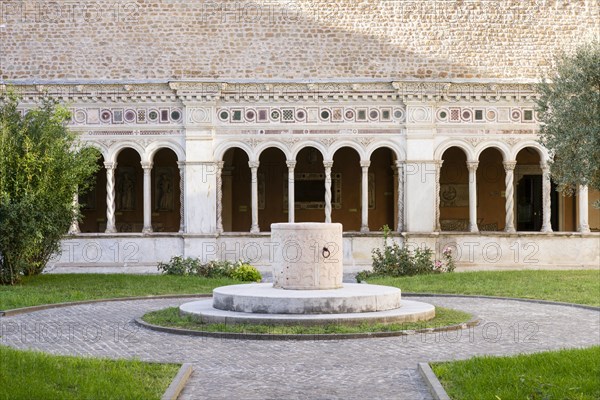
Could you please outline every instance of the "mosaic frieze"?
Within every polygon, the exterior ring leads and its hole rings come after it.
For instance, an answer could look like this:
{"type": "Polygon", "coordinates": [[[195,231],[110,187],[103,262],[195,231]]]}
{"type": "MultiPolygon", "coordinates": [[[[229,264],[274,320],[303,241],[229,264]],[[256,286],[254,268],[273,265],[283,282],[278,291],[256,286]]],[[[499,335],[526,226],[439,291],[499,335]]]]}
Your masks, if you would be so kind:
{"type": "Polygon", "coordinates": [[[149,107],[145,108],[121,107],[100,107],[96,108],[76,108],[71,110],[72,114],[71,125],[135,125],[144,124],[178,124],[183,122],[183,112],[181,108],[177,107],[149,107]]]}
{"type": "Polygon", "coordinates": [[[221,108],[216,111],[216,119],[222,123],[257,123],[261,124],[278,123],[372,123],[405,123],[405,109],[397,107],[364,107],[233,107],[221,108]]]}
{"type": "Polygon", "coordinates": [[[436,122],[443,123],[534,123],[538,123],[538,116],[536,111],[531,107],[443,107],[436,110],[436,122]]]}

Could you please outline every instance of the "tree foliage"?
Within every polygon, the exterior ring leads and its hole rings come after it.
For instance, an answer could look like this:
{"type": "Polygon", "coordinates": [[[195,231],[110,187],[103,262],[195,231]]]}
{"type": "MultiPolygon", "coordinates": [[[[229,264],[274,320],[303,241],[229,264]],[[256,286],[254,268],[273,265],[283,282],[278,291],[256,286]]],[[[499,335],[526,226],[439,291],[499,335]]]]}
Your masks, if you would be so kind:
{"type": "Polygon", "coordinates": [[[562,55],[558,61],[556,70],[550,81],[545,79],[537,86],[541,96],[537,102],[541,128],[541,142],[554,155],[550,166],[553,180],[558,184],[559,190],[566,194],[572,194],[578,185],[587,185],[593,189],[600,190],[600,42],[595,41],[579,48],[574,55],[562,55]]]}
{"type": "Polygon", "coordinates": [[[70,118],[69,111],[50,99],[44,99],[39,107],[31,110],[23,115],[18,110],[18,99],[12,92],[0,98],[0,284],[16,284],[23,275],[41,273],[52,255],[60,249],[60,240],[67,231],[74,217],[79,217],[79,209],[73,205],[73,196],[76,190],[84,191],[90,187],[90,177],[96,170],[97,150],[85,147],[77,148],[77,137],[67,129],[66,123],[70,118]]]}

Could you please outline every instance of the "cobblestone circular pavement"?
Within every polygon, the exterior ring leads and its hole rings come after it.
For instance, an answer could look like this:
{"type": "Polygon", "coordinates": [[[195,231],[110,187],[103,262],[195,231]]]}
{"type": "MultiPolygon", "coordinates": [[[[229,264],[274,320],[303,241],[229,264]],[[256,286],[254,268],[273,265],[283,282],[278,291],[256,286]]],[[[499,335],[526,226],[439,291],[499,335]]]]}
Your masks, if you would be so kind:
{"type": "Polygon", "coordinates": [[[600,344],[600,311],[560,305],[542,304],[513,300],[449,297],[415,297],[410,299],[474,313],[482,320],[480,326],[458,331],[410,335],[401,337],[322,341],[259,341],[183,336],[147,330],[134,324],[133,320],[149,311],[176,306],[193,299],[163,299],[105,302],[44,310],[0,319],[0,343],[20,349],[37,349],[48,353],[113,358],[135,358],[147,361],[193,363],[194,371],[180,399],[393,399],[432,399],[425,384],[417,371],[417,363],[470,358],[476,355],[503,355],[537,352],[551,349],[585,347],[600,344]]]}

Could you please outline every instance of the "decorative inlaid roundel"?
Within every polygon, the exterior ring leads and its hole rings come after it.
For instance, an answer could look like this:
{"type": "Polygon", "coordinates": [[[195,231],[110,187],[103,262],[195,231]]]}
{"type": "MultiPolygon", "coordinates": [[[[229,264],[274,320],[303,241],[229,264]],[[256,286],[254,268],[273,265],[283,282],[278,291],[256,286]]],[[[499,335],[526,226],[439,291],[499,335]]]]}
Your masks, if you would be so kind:
{"type": "Polygon", "coordinates": [[[405,122],[405,112],[403,108],[381,107],[316,107],[298,108],[286,106],[288,107],[252,108],[222,108],[217,110],[216,115],[220,121],[227,123],[238,122],[255,123],[292,123],[296,122],[319,123],[380,122],[392,122],[401,123],[405,122]]]}

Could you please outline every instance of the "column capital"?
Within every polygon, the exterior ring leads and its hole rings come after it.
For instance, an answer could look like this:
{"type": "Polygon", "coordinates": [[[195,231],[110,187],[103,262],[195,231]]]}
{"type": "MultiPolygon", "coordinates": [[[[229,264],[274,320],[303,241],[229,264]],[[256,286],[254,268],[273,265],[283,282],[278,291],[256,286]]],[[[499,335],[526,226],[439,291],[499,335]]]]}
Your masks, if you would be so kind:
{"type": "Polygon", "coordinates": [[[395,167],[398,168],[403,168],[405,166],[406,162],[407,161],[401,160],[396,160],[394,163],[395,167]]]}
{"type": "Polygon", "coordinates": [[[550,171],[550,167],[547,161],[541,161],[540,163],[540,167],[544,173],[549,173],[550,171]]]}
{"type": "Polygon", "coordinates": [[[327,168],[332,168],[334,162],[332,161],[334,160],[324,160],[323,163],[324,167],[327,168]]]}
{"type": "Polygon", "coordinates": [[[503,161],[502,165],[503,164],[505,171],[513,171],[515,168],[517,164],[517,162],[515,161],[503,161]]]}
{"type": "Polygon", "coordinates": [[[104,162],[104,166],[107,170],[110,169],[116,169],[117,165],[117,163],[115,162],[104,162]]]}
{"type": "Polygon", "coordinates": [[[153,163],[151,162],[141,162],[141,165],[144,170],[147,171],[151,170],[153,166],[153,163]]]}
{"type": "Polygon", "coordinates": [[[362,168],[366,168],[370,167],[371,163],[371,161],[369,160],[362,160],[360,161],[360,165],[362,168]]]}
{"type": "Polygon", "coordinates": [[[292,169],[296,167],[297,161],[295,160],[286,160],[286,163],[287,167],[292,169]]]}
{"type": "Polygon", "coordinates": [[[442,166],[444,162],[444,160],[434,160],[434,165],[435,165],[437,169],[441,169],[442,166]]]}
{"type": "Polygon", "coordinates": [[[260,162],[258,161],[249,161],[248,164],[251,169],[258,168],[260,164],[260,162]]]}
{"type": "Polygon", "coordinates": [[[177,161],[178,168],[181,169],[179,170],[185,169],[186,163],[185,161],[177,161]]]}
{"type": "Polygon", "coordinates": [[[476,171],[478,167],[479,162],[477,161],[467,161],[467,167],[470,172],[476,172],[476,171]]]}

